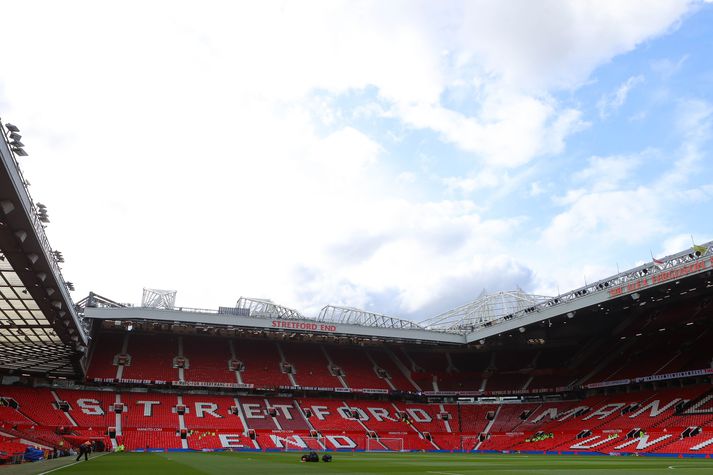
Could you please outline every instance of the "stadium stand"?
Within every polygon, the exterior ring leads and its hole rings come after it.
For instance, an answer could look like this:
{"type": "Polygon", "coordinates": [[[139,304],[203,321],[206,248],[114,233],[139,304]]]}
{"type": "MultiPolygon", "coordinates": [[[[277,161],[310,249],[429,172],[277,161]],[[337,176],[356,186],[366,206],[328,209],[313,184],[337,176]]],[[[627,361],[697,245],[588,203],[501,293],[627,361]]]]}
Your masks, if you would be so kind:
{"type": "Polygon", "coordinates": [[[128,333],[113,333],[107,332],[99,334],[97,341],[94,346],[90,359],[90,364],[87,374],[87,378],[91,380],[95,379],[112,380],[117,379],[117,356],[121,354],[124,341],[128,339],[128,333]]]}
{"type": "Polygon", "coordinates": [[[348,387],[352,389],[378,389],[389,390],[394,388],[386,381],[390,378],[377,376],[376,365],[370,361],[363,349],[355,348],[332,347],[327,350],[333,363],[337,365],[346,374],[343,378],[347,383],[348,387]]]}
{"type": "Polygon", "coordinates": [[[295,379],[299,386],[306,387],[331,388],[342,387],[341,383],[337,377],[330,372],[329,367],[329,361],[325,358],[323,346],[314,344],[302,344],[285,342],[281,345],[286,360],[294,366],[295,370],[295,379]]]}
{"type": "Polygon", "coordinates": [[[145,334],[135,333],[129,335],[127,351],[131,358],[131,364],[123,367],[123,379],[141,381],[145,380],[156,381],[175,381],[179,379],[177,370],[174,366],[174,359],[178,354],[178,339],[174,336],[155,334],[145,334]]]}
{"type": "Polygon", "coordinates": [[[243,339],[239,340],[233,340],[237,359],[241,361],[244,365],[244,371],[242,371],[242,382],[255,385],[258,388],[272,388],[280,386],[294,386],[287,373],[285,373],[281,367],[281,360],[277,345],[274,341],[246,340],[243,339]]]}
{"type": "MultiPolygon", "coordinates": [[[[326,437],[345,437],[338,445],[352,441],[357,449],[392,450],[397,444],[407,450],[460,450],[464,443],[480,450],[563,451],[605,451],[675,453],[713,453],[713,443],[705,444],[707,431],[713,429],[713,398],[710,384],[597,395],[576,400],[541,403],[516,401],[482,404],[432,404],[358,400],[243,396],[235,397],[205,394],[180,394],[89,391],[64,389],[55,391],[58,397],[70,405],[69,412],[77,426],[62,425],[68,436],[104,437],[117,420],[113,407],[120,401],[119,436],[129,448],[216,448],[222,446],[222,437],[239,438],[246,444],[250,430],[255,430],[261,448],[278,448],[272,437],[298,436],[316,444],[314,437],[329,445],[326,437]],[[183,443],[179,432],[185,427],[187,435],[183,443]]],[[[0,407],[1,431],[17,438],[25,437],[52,447],[65,440],[59,431],[56,405],[48,388],[20,388],[3,386],[3,394],[11,393],[19,405],[33,404],[33,415],[47,425],[35,423],[10,406],[0,407]]]]}
{"type": "Polygon", "coordinates": [[[182,355],[186,358],[187,366],[184,370],[184,380],[188,381],[203,382],[236,383],[237,379],[235,372],[230,370],[229,363],[232,357],[229,340],[216,338],[191,336],[181,338],[182,346],[182,355]]]}

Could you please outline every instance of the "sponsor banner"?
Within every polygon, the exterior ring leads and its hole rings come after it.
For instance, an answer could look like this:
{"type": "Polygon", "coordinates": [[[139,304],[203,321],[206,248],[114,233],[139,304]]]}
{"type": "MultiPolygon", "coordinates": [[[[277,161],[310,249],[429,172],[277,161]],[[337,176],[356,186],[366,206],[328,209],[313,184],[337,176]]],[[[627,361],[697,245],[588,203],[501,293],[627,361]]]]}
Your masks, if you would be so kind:
{"type": "Polygon", "coordinates": [[[610,289],[608,292],[610,298],[618,297],[626,293],[634,292],[642,289],[668,281],[678,279],[682,277],[702,271],[709,267],[713,267],[713,257],[708,260],[702,260],[684,265],[680,267],[656,273],[633,282],[627,283],[626,285],[610,289]]]}
{"type": "Polygon", "coordinates": [[[160,428],[151,428],[141,427],[137,427],[136,429],[137,431],[156,432],[160,432],[163,430],[160,428]]]}
{"type": "Polygon", "coordinates": [[[520,394],[526,394],[530,392],[527,390],[498,390],[496,391],[486,391],[482,394],[489,395],[501,395],[520,394]]]}
{"type": "Polygon", "coordinates": [[[455,396],[460,394],[454,391],[423,391],[422,394],[428,396],[455,396]]]}
{"type": "Polygon", "coordinates": [[[207,387],[226,388],[230,388],[249,389],[255,386],[252,384],[229,383],[221,382],[211,382],[189,381],[172,381],[172,386],[195,387],[207,387]]]}
{"type": "Polygon", "coordinates": [[[662,374],[658,375],[652,375],[644,377],[635,378],[634,381],[637,382],[646,382],[664,380],[681,378],[688,377],[700,376],[713,374],[713,368],[705,368],[707,369],[692,370],[680,372],[662,374]]]}
{"type": "Polygon", "coordinates": [[[482,391],[425,391],[421,394],[428,396],[459,396],[457,395],[464,396],[480,396],[486,394],[482,391]]]}
{"type": "Polygon", "coordinates": [[[540,388],[529,390],[509,390],[487,391],[425,391],[420,394],[427,396],[469,396],[473,397],[482,396],[496,396],[511,395],[532,394],[536,394],[556,392],[562,392],[571,389],[566,387],[558,387],[556,388],[540,388]]]}
{"type": "Polygon", "coordinates": [[[588,384],[583,387],[590,389],[606,387],[630,384],[631,379],[621,379],[623,380],[605,381],[588,384]]]}
{"type": "Polygon", "coordinates": [[[334,388],[334,391],[340,393],[350,393],[353,391],[349,388],[334,388]]]}
{"type": "Polygon", "coordinates": [[[358,391],[366,394],[388,394],[390,390],[382,389],[362,389],[358,391]]]}
{"type": "Polygon", "coordinates": [[[282,385],[277,387],[282,390],[295,390],[318,391],[335,391],[342,388],[326,387],[319,387],[297,386],[286,386],[282,385]]]}
{"type": "Polygon", "coordinates": [[[272,320],[271,325],[272,328],[286,329],[299,330],[311,332],[322,332],[333,333],[337,331],[337,326],[332,324],[313,322],[300,321],[280,320],[272,320]]]}

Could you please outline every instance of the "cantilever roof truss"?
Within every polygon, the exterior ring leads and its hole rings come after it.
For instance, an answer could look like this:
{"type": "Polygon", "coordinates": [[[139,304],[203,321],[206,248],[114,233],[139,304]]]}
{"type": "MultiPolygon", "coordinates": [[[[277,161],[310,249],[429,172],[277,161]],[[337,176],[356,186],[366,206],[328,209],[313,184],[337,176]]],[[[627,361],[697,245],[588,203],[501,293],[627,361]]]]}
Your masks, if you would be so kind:
{"type": "Polygon", "coordinates": [[[424,329],[414,322],[354,308],[329,305],[322,308],[317,319],[319,321],[331,323],[360,325],[372,327],[402,329],[424,329]]]}
{"type": "Polygon", "coordinates": [[[44,314],[30,294],[13,268],[6,258],[0,253],[0,367],[7,369],[73,375],[75,371],[70,358],[76,351],[70,346],[63,343],[44,314]]]}

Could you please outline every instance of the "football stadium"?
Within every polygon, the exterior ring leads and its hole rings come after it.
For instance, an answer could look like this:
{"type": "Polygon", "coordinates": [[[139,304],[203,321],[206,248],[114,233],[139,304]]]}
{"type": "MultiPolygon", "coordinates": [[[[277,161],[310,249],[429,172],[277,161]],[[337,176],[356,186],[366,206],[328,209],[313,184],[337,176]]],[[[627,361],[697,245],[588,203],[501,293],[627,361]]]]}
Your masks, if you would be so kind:
{"type": "MultiPolygon", "coordinates": [[[[632,455],[652,457],[622,464],[625,468],[711,469],[708,461],[713,450],[713,363],[713,242],[695,246],[550,298],[517,290],[492,293],[418,324],[354,308],[326,305],[315,319],[267,299],[239,298],[234,306],[207,310],[175,306],[176,291],[144,289],[141,304],[123,304],[93,293],[74,303],[58,265],[64,257],[52,248],[44,232],[45,208],[32,202],[16,159],[25,153],[14,136],[20,129],[3,123],[0,214],[2,321],[0,408],[0,452],[7,463],[29,457],[50,458],[90,441],[96,453],[116,452],[97,462],[107,471],[146,473],[188,473],[200,466],[215,474],[240,459],[245,472],[293,473],[300,453],[333,454],[334,473],[390,472],[469,473],[505,466],[512,472],[542,464],[543,470],[612,469],[622,461],[590,457],[596,455],[632,455]],[[577,458],[542,459],[542,454],[577,458]]],[[[97,473],[97,466],[65,469],[66,473],[97,473]]]]}
{"type": "Polygon", "coordinates": [[[713,5],[710,0],[613,1],[279,2],[71,2],[8,2],[0,7],[6,56],[0,84],[0,474],[422,474],[713,474],[713,154],[713,70],[710,63],[713,5]]]}

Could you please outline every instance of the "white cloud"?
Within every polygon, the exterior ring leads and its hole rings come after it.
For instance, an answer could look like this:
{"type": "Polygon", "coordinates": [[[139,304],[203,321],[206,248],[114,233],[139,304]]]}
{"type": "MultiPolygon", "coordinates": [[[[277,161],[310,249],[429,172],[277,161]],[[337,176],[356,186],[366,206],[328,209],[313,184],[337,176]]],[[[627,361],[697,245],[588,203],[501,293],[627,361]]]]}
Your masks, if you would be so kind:
{"type": "Polygon", "coordinates": [[[669,171],[660,177],[657,186],[662,189],[673,189],[684,185],[691,176],[695,176],[703,168],[702,163],[707,154],[704,145],[709,141],[713,125],[713,105],[704,100],[696,99],[688,99],[679,102],[676,115],[676,129],[684,139],[669,171]]]}
{"type": "MultiPolygon", "coordinates": [[[[635,155],[624,155],[590,158],[587,168],[573,175],[573,186],[562,196],[554,197],[554,203],[565,208],[554,217],[540,235],[540,244],[553,250],[568,250],[568,262],[560,268],[554,264],[550,268],[558,268],[557,275],[567,276],[573,268],[583,267],[616,247],[664,241],[663,248],[659,256],[677,252],[690,246],[690,234],[686,243],[685,234],[679,234],[676,216],[686,205],[708,202],[713,196],[713,186],[709,183],[695,185],[695,178],[701,175],[708,141],[711,133],[713,109],[707,102],[699,100],[686,100],[680,102],[675,121],[681,146],[672,156],[663,156],[655,150],[647,150],[635,155]],[[650,176],[638,176],[640,170],[646,172],[650,176]]],[[[603,267],[591,269],[595,275],[586,274],[591,278],[599,278],[611,273],[603,267]]],[[[551,283],[545,280],[540,281],[542,288],[551,289],[551,283]]],[[[647,262],[646,250],[639,249],[647,262]]]]}
{"type": "MultiPolygon", "coordinates": [[[[241,295],[268,297],[299,308],[313,309],[330,302],[369,306],[393,304],[393,312],[409,315],[479,294],[481,287],[504,288],[528,284],[534,272],[513,256],[509,238],[520,231],[521,217],[483,218],[471,201],[437,201],[410,190],[417,177],[391,169],[386,145],[350,120],[390,116],[399,122],[386,136],[401,140],[400,128],[433,130],[445,143],[456,145],[490,173],[452,183],[464,190],[507,183],[511,172],[538,157],[562,153],[569,135],[585,126],[578,108],[554,100],[553,89],[577,87],[597,66],[676,25],[687,8],[682,2],[403,2],[216,3],[212,2],[126,2],[113,4],[94,2],[15,2],[4,6],[3,34],[12,40],[12,65],[0,74],[4,117],[21,124],[31,158],[24,163],[36,199],[47,203],[51,214],[50,239],[68,257],[65,272],[83,294],[91,289],[123,301],[136,301],[141,285],[179,289],[179,303],[194,306],[229,304],[241,295]],[[445,103],[443,94],[457,87],[468,107],[445,103]],[[335,101],[362,95],[370,97],[341,111],[335,101]]],[[[576,217],[591,206],[604,214],[607,208],[594,197],[572,198],[573,211],[557,220],[554,232],[587,232],[611,225],[605,218],[577,224],[576,217]]],[[[598,194],[611,205],[617,196],[598,194]]]]}
{"type": "Polygon", "coordinates": [[[685,54],[675,61],[668,58],[653,61],[651,64],[651,69],[666,79],[668,79],[678,73],[689,58],[689,54],[685,54]]]}
{"type": "Polygon", "coordinates": [[[460,38],[468,51],[481,60],[485,70],[502,77],[507,83],[536,90],[547,90],[552,87],[572,88],[584,82],[596,67],[677,25],[678,20],[687,12],[690,2],[674,0],[653,3],[645,1],[609,1],[595,0],[572,2],[549,0],[537,2],[502,1],[495,5],[484,0],[465,3],[460,38]]]}
{"type": "Polygon", "coordinates": [[[316,162],[327,176],[325,178],[341,182],[353,180],[355,176],[365,172],[369,166],[375,164],[382,149],[381,146],[362,133],[351,127],[347,127],[331,134],[318,142],[308,151],[307,156],[309,160],[316,162]]]}
{"type": "Polygon", "coordinates": [[[488,169],[484,169],[477,172],[474,176],[468,177],[447,177],[442,180],[450,192],[455,192],[470,193],[477,190],[490,188],[494,188],[501,184],[508,177],[501,176],[493,170],[488,169]]]}
{"type": "Polygon", "coordinates": [[[560,153],[564,147],[564,139],[571,133],[580,129],[585,125],[580,119],[580,113],[572,109],[558,111],[555,104],[549,101],[505,91],[487,97],[483,103],[482,113],[477,117],[470,117],[456,111],[439,106],[427,105],[416,105],[399,108],[395,115],[416,128],[432,129],[440,133],[444,141],[451,143],[482,158],[488,166],[509,168],[524,165],[537,156],[560,153]]]}
{"type": "Polygon", "coordinates": [[[536,181],[531,183],[530,188],[530,196],[536,197],[541,195],[545,192],[545,188],[538,182],[536,181]]]}
{"type": "Polygon", "coordinates": [[[633,178],[634,172],[640,169],[641,163],[656,159],[654,151],[647,151],[637,155],[600,157],[596,156],[589,159],[588,167],[574,174],[573,178],[575,182],[586,185],[591,191],[598,192],[618,189],[626,181],[633,178]]]}
{"type": "Polygon", "coordinates": [[[624,104],[631,90],[644,82],[644,77],[640,75],[630,77],[613,92],[601,97],[597,104],[597,108],[600,116],[603,119],[615,112],[624,104]]]}
{"type": "Polygon", "coordinates": [[[447,297],[449,304],[459,299],[461,303],[478,294],[483,286],[488,286],[489,279],[513,287],[522,276],[521,285],[526,284],[531,271],[523,265],[499,252],[506,250],[506,241],[520,224],[520,220],[483,220],[476,213],[474,204],[468,201],[451,201],[413,204],[399,200],[380,203],[379,207],[371,211],[372,225],[365,229],[353,229],[347,233],[334,236],[327,259],[314,260],[297,269],[297,275],[303,276],[304,287],[297,289],[295,298],[303,303],[303,307],[315,311],[335,289],[346,288],[353,299],[351,304],[375,310],[379,309],[378,305],[386,305],[383,295],[388,295],[388,305],[395,313],[424,315],[422,310],[427,307],[445,310],[443,299],[447,297]],[[454,286],[463,291],[465,281],[471,285],[466,294],[452,294],[454,286]]]}

